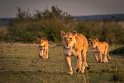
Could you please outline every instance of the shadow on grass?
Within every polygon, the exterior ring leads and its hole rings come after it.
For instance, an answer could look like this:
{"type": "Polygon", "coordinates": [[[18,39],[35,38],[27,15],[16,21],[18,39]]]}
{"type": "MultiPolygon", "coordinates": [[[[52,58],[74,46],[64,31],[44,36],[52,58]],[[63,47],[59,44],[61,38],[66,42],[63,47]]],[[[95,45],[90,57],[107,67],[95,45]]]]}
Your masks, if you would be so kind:
{"type": "Polygon", "coordinates": [[[124,46],[119,48],[118,48],[114,50],[110,51],[110,54],[123,55],[124,53],[124,46]]]}
{"type": "Polygon", "coordinates": [[[22,71],[24,70],[20,71],[2,71],[1,69],[0,74],[29,74],[33,75],[37,74],[44,75],[67,75],[66,72],[62,72],[56,71],[53,72],[41,70],[33,71],[22,71]]]}
{"type": "Polygon", "coordinates": [[[66,72],[55,71],[53,72],[47,71],[40,70],[36,71],[42,74],[49,74],[52,75],[50,74],[57,75],[66,75],[66,72]]]}

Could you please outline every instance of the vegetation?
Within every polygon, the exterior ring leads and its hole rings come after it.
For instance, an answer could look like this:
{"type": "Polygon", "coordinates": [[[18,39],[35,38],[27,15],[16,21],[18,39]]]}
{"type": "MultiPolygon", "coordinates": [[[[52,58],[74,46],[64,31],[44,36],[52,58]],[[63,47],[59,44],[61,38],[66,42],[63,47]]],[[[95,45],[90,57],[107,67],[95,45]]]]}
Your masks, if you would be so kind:
{"type": "Polygon", "coordinates": [[[45,37],[49,40],[54,42],[58,42],[61,40],[60,33],[61,30],[67,31],[71,31],[75,30],[80,33],[84,34],[87,38],[92,38],[97,37],[101,40],[103,40],[108,42],[111,44],[115,43],[115,44],[119,43],[120,44],[124,44],[124,28],[121,27],[123,26],[118,25],[118,22],[116,21],[104,21],[106,20],[100,21],[82,21],[74,20],[71,16],[71,15],[66,12],[65,12],[57,7],[58,6],[52,6],[50,10],[48,9],[43,10],[45,11],[38,11],[37,9],[34,15],[31,14],[29,10],[22,10],[21,8],[17,7],[17,17],[7,28],[7,32],[5,35],[3,30],[0,34],[0,41],[13,42],[32,42],[36,40],[36,38],[41,37],[45,37]]]}
{"type": "Polygon", "coordinates": [[[102,21],[98,22],[86,21],[84,22],[85,21],[78,23],[76,28],[74,29],[76,30],[81,33],[82,33],[88,38],[98,38],[102,41],[106,41],[111,44],[115,43],[116,45],[117,43],[120,44],[124,43],[124,28],[123,28],[119,25],[117,25],[115,21],[104,21],[100,22],[102,21]]]}

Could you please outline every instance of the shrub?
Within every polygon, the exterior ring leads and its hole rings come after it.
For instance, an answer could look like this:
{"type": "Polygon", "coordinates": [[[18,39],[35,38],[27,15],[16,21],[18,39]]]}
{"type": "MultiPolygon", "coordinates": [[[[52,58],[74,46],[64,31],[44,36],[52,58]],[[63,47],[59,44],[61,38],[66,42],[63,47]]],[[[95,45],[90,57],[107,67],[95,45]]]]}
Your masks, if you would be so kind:
{"type": "Polygon", "coordinates": [[[52,10],[47,9],[43,11],[38,11],[38,9],[34,15],[31,15],[29,11],[27,10],[28,11],[23,10],[20,8],[16,9],[18,10],[17,14],[17,18],[11,23],[7,29],[7,34],[4,34],[2,31],[0,34],[0,41],[6,41],[23,42],[32,42],[36,40],[36,38],[41,37],[45,37],[49,40],[55,42],[59,42],[61,39],[60,32],[61,30],[68,31],[72,31],[76,30],[78,32],[83,34],[88,38],[99,38],[99,40],[104,41],[106,41],[111,44],[115,43],[116,44],[124,44],[124,28],[121,27],[123,26],[118,25],[116,21],[81,21],[73,20],[70,15],[66,12],[64,12],[56,6],[52,6],[51,9],[52,10]]]}
{"type": "Polygon", "coordinates": [[[103,22],[105,21],[101,22],[103,21],[99,22],[96,21],[96,22],[89,21],[85,21],[77,23],[77,27],[74,29],[80,33],[82,33],[88,38],[96,38],[96,37],[100,39],[102,41],[106,41],[111,44],[115,43],[115,44],[119,43],[118,44],[122,43],[120,44],[124,44],[124,28],[122,28],[122,26],[116,24],[116,22],[110,21],[103,22]]]}

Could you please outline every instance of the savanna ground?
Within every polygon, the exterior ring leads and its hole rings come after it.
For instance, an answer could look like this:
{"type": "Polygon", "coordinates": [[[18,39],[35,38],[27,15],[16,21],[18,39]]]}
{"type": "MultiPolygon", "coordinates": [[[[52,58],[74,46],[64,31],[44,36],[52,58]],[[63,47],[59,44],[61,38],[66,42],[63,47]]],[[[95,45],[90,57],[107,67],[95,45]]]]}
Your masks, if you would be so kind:
{"type": "MultiPolygon", "coordinates": [[[[74,73],[72,76],[66,74],[67,69],[66,64],[64,58],[62,47],[61,45],[57,45],[52,43],[49,47],[49,57],[51,57],[47,60],[41,60],[38,55],[39,53],[39,49],[37,44],[31,44],[7,43],[1,43],[0,46],[0,83],[124,83],[124,56],[122,55],[112,55],[111,53],[112,60],[111,60],[107,63],[97,63],[94,58],[93,54],[88,52],[87,55],[87,62],[89,66],[89,68],[87,68],[84,74],[78,74],[75,70],[74,73]]],[[[75,69],[76,65],[76,57],[73,57],[72,60],[73,69],[75,69]]],[[[116,46],[111,46],[110,51],[118,47],[116,46]]]]}

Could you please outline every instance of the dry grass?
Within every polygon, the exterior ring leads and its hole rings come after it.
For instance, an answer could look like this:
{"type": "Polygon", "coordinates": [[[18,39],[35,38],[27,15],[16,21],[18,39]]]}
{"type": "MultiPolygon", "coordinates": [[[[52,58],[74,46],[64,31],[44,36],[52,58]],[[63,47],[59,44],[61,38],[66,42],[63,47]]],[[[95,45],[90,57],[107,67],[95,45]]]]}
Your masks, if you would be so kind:
{"type": "MultiPolygon", "coordinates": [[[[62,47],[63,46],[55,45],[57,44],[52,44],[48,47],[50,47],[49,52],[49,59],[45,61],[46,60],[41,60],[38,56],[39,50],[37,45],[35,44],[22,44],[16,43],[12,44],[8,43],[3,43],[1,44],[0,45],[0,83],[111,83],[115,82],[120,83],[124,83],[124,79],[123,81],[124,75],[124,57],[122,56],[112,56],[112,60],[108,63],[102,64],[104,63],[96,63],[92,54],[90,53],[88,53],[87,58],[87,60],[89,67],[85,72],[85,74],[79,74],[74,71],[74,75],[70,76],[66,74],[66,69],[67,71],[66,64],[64,58],[62,47]]],[[[75,69],[76,62],[76,58],[74,57],[72,61],[73,67],[75,69]]]]}

